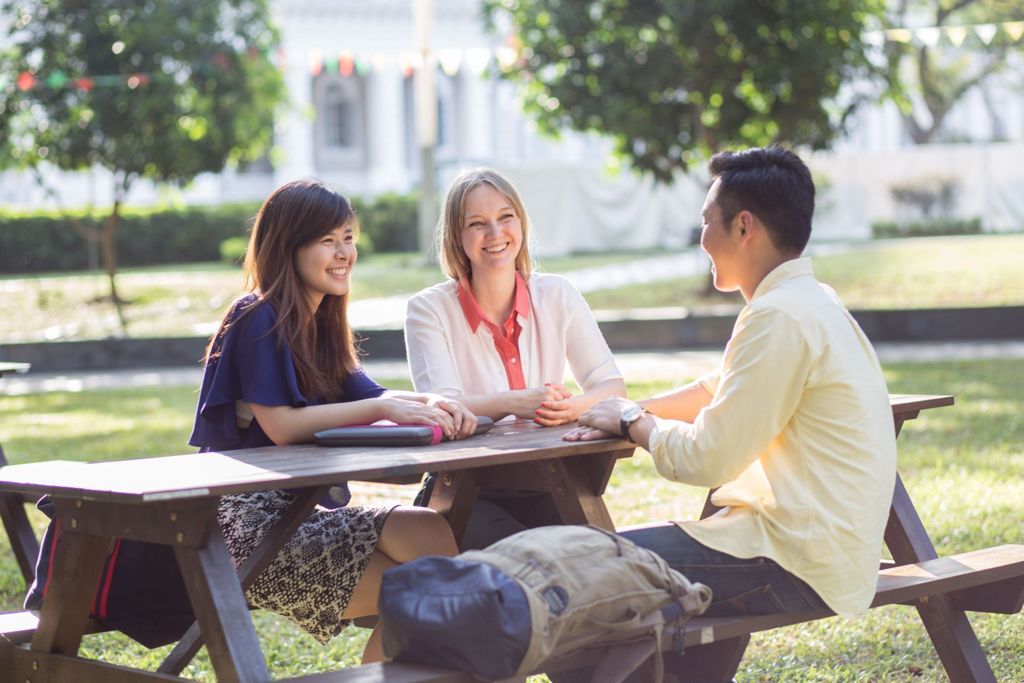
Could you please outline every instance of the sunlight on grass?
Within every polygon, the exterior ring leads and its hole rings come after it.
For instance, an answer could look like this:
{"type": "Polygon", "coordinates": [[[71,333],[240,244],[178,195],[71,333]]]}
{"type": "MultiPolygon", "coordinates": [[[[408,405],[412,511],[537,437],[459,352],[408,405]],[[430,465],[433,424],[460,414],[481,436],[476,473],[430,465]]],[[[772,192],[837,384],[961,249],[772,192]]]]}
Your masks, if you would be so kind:
{"type": "MultiPolygon", "coordinates": [[[[848,308],[856,309],[970,307],[1008,305],[1024,305],[1024,272],[1019,265],[1024,262],[1024,234],[926,238],[863,243],[847,252],[814,257],[814,269],[819,280],[833,287],[848,308]]],[[[698,307],[726,302],[742,305],[739,295],[702,294],[708,276],[702,275],[661,282],[655,287],[648,285],[634,285],[588,293],[585,297],[592,308],[698,307]]]]}
{"type": "MultiPolygon", "coordinates": [[[[950,393],[956,395],[956,406],[923,412],[919,419],[907,423],[899,440],[901,473],[938,551],[946,555],[1024,539],[1024,362],[990,360],[954,363],[892,364],[884,369],[893,393],[950,393]]],[[[16,463],[52,458],[102,460],[190,451],[184,444],[192,423],[196,390],[187,387],[0,397],[0,440],[9,459],[16,463]]],[[[947,677],[913,608],[892,605],[874,610],[857,620],[830,619],[754,635],[736,679],[741,683],[862,681],[943,682],[947,677]]],[[[657,475],[647,454],[639,450],[634,457],[618,462],[605,497],[617,525],[697,517],[707,491],[668,482],[657,475]]],[[[351,628],[324,648],[281,617],[259,611],[253,615],[273,678],[280,678],[326,671],[357,663],[368,631],[351,628]]],[[[969,617],[999,681],[1024,681],[1024,616],[973,614],[969,617]]],[[[116,633],[87,637],[83,652],[113,662],[155,669],[168,649],[149,651],[116,633]]],[[[0,535],[0,609],[19,609],[25,589],[4,535],[0,535]]],[[[417,487],[354,484],[355,500],[364,503],[409,502],[417,487]]],[[[185,673],[190,679],[215,680],[204,650],[185,673]]],[[[636,399],[670,388],[665,381],[631,385],[629,394],[636,399]]],[[[32,509],[31,521],[41,532],[46,518],[32,509]]]]}

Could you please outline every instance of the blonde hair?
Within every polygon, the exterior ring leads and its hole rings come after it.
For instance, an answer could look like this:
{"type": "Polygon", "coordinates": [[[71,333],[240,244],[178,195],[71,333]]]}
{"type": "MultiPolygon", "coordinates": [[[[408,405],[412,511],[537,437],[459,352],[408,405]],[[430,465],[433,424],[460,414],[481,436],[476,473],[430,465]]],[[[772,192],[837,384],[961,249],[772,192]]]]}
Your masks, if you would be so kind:
{"type": "Polygon", "coordinates": [[[510,181],[497,171],[487,168],[475,168],[463,172],[452,182],[444,202],[436,234],[438,257],[442,268],[447,275],[456,280],[463,278],[469,279],[471,275],[471,264],[462,247],[461,238],[465,216],[465,199],[472,190],[484,184],[490,185],[507,199],[520,220],[522,235],[520,250],[516,257],[516,270],[527,280],[534,267],[529,255],[529,220],[523,203],[517,191],[510,181]]]}

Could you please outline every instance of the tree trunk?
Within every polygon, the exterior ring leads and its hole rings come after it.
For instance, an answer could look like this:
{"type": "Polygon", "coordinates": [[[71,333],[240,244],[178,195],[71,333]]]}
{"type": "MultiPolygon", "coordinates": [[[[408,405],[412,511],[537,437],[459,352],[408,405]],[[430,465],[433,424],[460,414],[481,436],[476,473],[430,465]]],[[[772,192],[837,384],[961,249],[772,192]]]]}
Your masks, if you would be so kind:
{"type": "Polygon", "coordinates": [[[115,308],[119,321],[121,335],[128,336],[127,322],[123,306],[125,302],[117,291],[116,277],[117,273],[117,260],[116,237],[120,219],[121,200],[116,198],[112,211],[105,224],[99,236],[102,263],[110,284],[110,299],[115,308]]]}

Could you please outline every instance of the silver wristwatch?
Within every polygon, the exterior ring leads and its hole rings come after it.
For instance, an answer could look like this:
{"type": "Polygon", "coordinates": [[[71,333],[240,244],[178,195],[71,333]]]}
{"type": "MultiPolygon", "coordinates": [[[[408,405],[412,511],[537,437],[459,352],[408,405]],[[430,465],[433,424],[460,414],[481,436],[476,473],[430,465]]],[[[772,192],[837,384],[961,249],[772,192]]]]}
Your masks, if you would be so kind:
{"type": "Polygon", "coordinates": [[[639,420],[642,416],[648,412],[641,404],[633,403],[623,408],[620,414],[620,433],[623,438],[627,440],[632,440],[629,435],[629,429],[632,424],[639,420]]]}

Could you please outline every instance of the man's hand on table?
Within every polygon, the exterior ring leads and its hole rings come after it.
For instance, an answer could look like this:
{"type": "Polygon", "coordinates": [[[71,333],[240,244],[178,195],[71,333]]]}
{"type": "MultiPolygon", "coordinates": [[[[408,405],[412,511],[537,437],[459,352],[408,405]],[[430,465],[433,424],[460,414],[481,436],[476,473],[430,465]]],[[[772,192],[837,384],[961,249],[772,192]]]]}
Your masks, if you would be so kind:
{"type": "MultiPolygon", "coordinates": [[[[620,426],[623,410],[637,404],[620,397],[611,397],[600,402],[580,415],[579,426],[566,433],[562,438],[567,441],[587,441],[610,438],[622,437],[620,426]]],[[[632,424],[626,438],[633,441],[646,448],[649,434],[654,425],[654,417],[646,413],[632,424]]]]}

